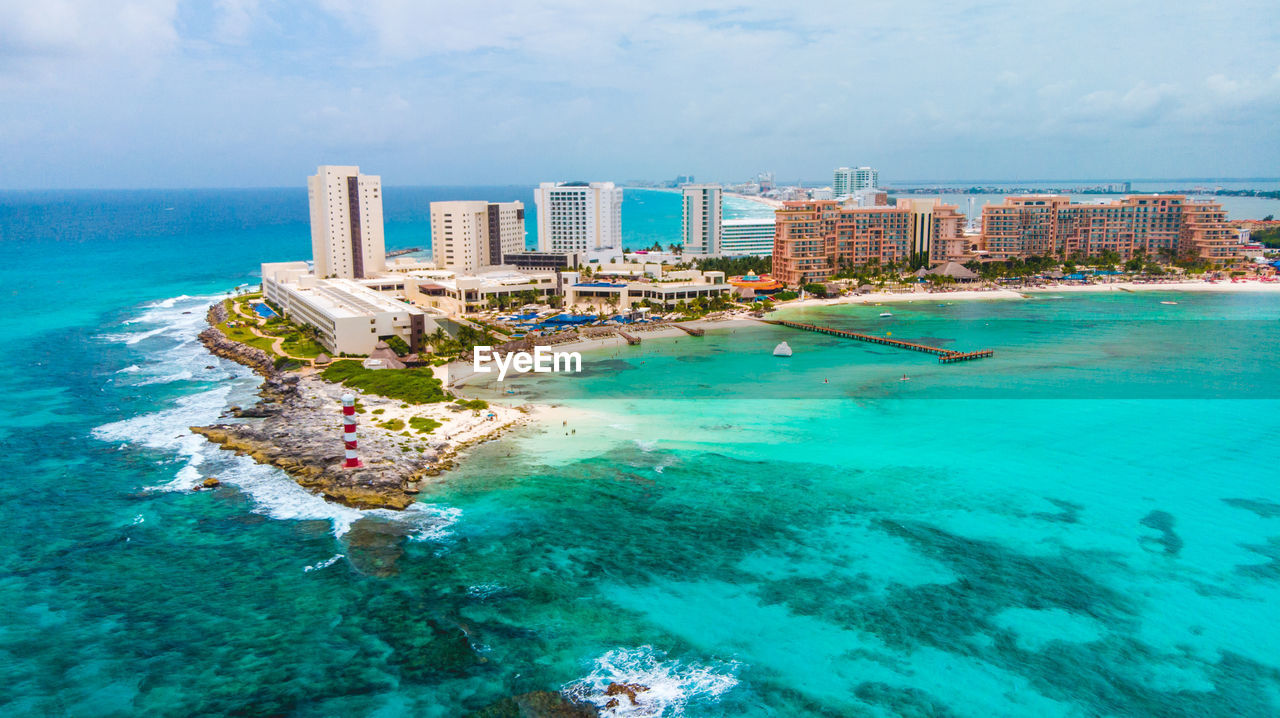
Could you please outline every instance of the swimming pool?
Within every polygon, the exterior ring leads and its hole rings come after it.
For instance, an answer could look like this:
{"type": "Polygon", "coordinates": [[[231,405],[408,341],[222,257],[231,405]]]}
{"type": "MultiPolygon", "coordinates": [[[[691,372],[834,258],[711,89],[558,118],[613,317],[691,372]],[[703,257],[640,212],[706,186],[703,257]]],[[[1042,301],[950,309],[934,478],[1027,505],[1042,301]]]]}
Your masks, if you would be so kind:
{"type": "Polygon", "coordinates": [[[277,315],[269,306],[264,303],[255,303],[253,306],[255,312],[263,318],[269,318],[277,316],[277,315]]]}

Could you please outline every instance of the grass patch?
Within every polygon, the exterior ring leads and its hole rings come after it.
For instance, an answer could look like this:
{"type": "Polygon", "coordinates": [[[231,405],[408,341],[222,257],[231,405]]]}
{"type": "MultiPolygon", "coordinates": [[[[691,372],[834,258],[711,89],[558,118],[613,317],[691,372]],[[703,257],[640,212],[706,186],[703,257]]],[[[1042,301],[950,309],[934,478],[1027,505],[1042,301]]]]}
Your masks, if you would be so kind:
{"type": "Polygon", "coordinates": [[[441,422],[429,418],[421,417],[411,417],[409,420],[409,426],[421,433],[432,433],[437,428],[442,425],[441,422]]]}
{"type": "Polygon", "coordinates": [[[251,331],[240,321],[232,319],[216,326],[228,339],[261,349],[270,355],[275,356],[272,350],[273,339],[258,336],[251,331]],[[233,323],[238,326],[229,326],[233,323]]]}
{"type": "Polygon", "coordinates": [[[372,370],[363,368],[358,361],[338,361],[326,368],[321,375],[325,380],[338,383],[370,393],[412,404],[421,404],[439,402],[450,398],[443,390],[440,380],[436,379],[428,369],[390,369],[372,370]]]}
{"type": "Polygon", "coordinates": [[[293,331],[286,335],[281,347],[284,352],[293,356],[309,358],[314,358],[326,350],[323,346],[309,337],[297,331],[293,331]]]}
{"type": "Polygon", "coordinates": [[[388,430],[393,431],[401,431],[405,426],[405,421],[395,418],[379,424],[379,425],[388,430]]]}
{"type": "Polygon", "coordinates": [[[383,408],[379,408],[377,409],[371,410],[370,414],[375,415],[379,415],[385,413],[385,409],[383,408]]]}
{"type": "Polygon", "coordinates": [[[455,404],[465,409],[476,410],[483,410],[489,407],[487,401],[481,399],[463,400],[459,399],[455,404]]]}

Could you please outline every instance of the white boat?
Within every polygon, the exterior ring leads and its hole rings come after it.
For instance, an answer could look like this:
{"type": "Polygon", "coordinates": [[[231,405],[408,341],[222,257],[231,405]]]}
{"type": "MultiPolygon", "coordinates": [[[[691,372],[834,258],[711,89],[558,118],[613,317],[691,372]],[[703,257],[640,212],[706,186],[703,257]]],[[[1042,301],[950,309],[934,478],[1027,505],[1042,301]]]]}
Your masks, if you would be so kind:
{"type": "Polygon", "coordinates": [[[784,357],[788,357],[792,356],[792,350],[787,343],[788,342],[783,341],[776,346],[773,352],[773,356],[784,357]]]}
{"type": "Polygon", "coordinates": [[[889,312],[883,312],[878,315],[883,318],[894,316],[889,312]]]}
{"type": "Polygon", "coordinates": [[[1161,304],[1166,305],[1176,305],[1179,303],[1175,301],[1162,301],[1161,304]]]}

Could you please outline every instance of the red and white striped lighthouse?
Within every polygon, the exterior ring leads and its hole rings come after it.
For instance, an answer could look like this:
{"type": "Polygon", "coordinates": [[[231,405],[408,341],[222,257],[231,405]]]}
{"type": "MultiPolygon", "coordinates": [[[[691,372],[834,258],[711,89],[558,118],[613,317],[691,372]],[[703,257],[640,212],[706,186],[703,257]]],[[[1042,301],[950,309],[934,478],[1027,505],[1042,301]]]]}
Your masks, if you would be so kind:
{"type": "Polygon", "coordinates": [[[362,465],[357,456],[356,420],[355,416],[354,395],[348,393],[342,397],[343,409],[345,456],[344,468],[354,468],[362,465]]]}

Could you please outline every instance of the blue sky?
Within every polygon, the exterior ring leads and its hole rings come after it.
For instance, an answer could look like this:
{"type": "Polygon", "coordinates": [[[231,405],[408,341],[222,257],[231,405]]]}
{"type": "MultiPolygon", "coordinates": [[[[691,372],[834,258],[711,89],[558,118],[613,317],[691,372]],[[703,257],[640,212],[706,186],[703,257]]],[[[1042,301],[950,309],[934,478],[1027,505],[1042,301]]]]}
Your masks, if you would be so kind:
{"type": "Polygon", "coordinates": [[[676,0],[441,3],[428,0],[212,0],[198,3],[179,0],[0,0],[0,188],[297,186],[320,163],[355,163],[392,185],[522,184],[555,179],[662,179],[681,174],[732,182],[766,169],[785,179],[826,179],[837,164],[872,164],[884,179],[1039,179],[1280,176],[1280,32],[1273,2],[992,2],[702,3],[676,0]]]}

